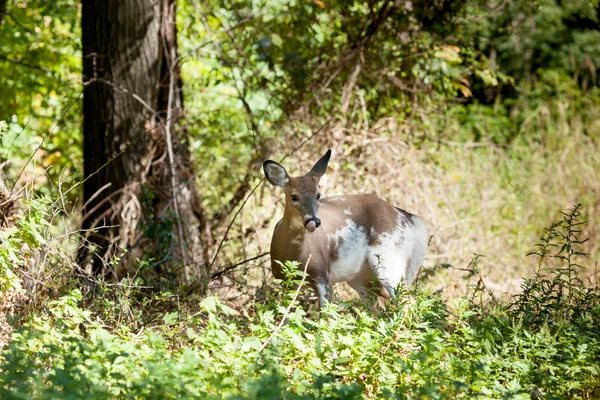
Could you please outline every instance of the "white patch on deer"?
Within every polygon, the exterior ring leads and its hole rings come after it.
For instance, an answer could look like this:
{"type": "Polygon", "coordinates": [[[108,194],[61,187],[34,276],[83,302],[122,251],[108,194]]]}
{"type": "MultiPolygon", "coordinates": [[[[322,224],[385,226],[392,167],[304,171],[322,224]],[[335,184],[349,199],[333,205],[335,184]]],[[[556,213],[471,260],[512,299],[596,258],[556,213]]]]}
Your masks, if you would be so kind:
{"type": "Polygon", "coordinates": [[[377,275],[391,297],[395,288],[404,280],[406,285],[411,285],[424,258],[428,242],[428,234],[424,223],[414,215],[410,224],[402,223],[407,218],[402,213],[398,212],[396,227],[392,232],[377,235],[377,245],[369,247],[368,262],[376,272],[377,275]]]}
{"type": "Polygon", "coordinates": [[[334,241],[337,250],[338,258],[332,263],[330,271],[331,271],[330,279],[331,283],[334,283],[353,280],[363,272],[364,266],[366,260],[368,247],[368,238],[366,233],[364,227],[356,225],[354,221],[348,218],[346,221],[346,225],[332,234],[328,234],[329,241],[334,241]]]}
{"type": "Polygon", "coordinates": [[[327,200],[336,202],[341,201],[346,201],[346,198],[343,196],[335,196],[331,197],[327,197],[327,200]]]}
{"type": "Polygon", "coordinates": [[[351,209],[346,209],[344,212],[345,215],[352,215],[352,213],[351,209]]]}
{"type": "Polygon", "coordinates": [[[415,229],[409,229],[411,238],[414,244],[412,251],[412,255],[409,261],[409,264],[407,272],[407,284],[412,284],[424,260],[429,242],[429,234],[425,224],[419,217],[412,215],[412,221],[415,229]]]}

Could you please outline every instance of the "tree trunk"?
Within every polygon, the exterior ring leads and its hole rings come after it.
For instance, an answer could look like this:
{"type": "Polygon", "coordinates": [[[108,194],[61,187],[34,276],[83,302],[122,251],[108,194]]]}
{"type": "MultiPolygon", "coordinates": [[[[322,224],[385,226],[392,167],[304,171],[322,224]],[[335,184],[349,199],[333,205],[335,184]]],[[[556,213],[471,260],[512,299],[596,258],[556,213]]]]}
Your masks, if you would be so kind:
{"type": "Polygon", "coordinates": [[[1,23],[7,12],[7,1],[9,0],[0,0],[0,23],[1,23]]]}
{"type": "Polygon", "coordinates": [[[172,272],[177,266],[178,274],[185,282],[196,281],[205,282],[205,256],[201,238],[203,219],[199,196],[195,187],[185,129],[181,124],[183,108],[182,84],[177,57],[175,0],[87,0],[82,2],[82,33],[84,89],[83,107],[84,119],[84,204],[83,229],[88,233],[82,245],[79,261],[96,276],[113,270],[108,265],[115,255],[121,258],[120,264],[130,273],[136,258],[146,257],[159,272],[172,272]]]}

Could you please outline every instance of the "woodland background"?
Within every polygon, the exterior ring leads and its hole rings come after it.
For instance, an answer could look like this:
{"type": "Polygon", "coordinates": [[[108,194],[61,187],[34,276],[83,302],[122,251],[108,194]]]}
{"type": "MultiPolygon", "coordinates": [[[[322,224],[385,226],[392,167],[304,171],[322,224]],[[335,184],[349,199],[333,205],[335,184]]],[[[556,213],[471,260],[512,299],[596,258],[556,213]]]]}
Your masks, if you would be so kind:
{"type": "Polygon", "coordinates": [[[127,0],[45,1],[0,0],[0,344],[0,397],[126,397],[304,398],[397,397],[595,398],[600,395],[600,294],[598,290],[600,191],[600,9],[597,0],[475,1],[446,0],[406,1],[127,0]],[[292,175],[304,174],[329,147],[333,152],[326,195],[371,192],[425,219],[433,236],[416,288],[399,293],[400,302],[372,315],[341,285],[325,319],[317,316],[308,295],[297,309],[295,291],[272,281],[268,253],[271,233],[283,210],[283,195],[264,182],[260,164],[268,158],[283,162],[292,175]]]}

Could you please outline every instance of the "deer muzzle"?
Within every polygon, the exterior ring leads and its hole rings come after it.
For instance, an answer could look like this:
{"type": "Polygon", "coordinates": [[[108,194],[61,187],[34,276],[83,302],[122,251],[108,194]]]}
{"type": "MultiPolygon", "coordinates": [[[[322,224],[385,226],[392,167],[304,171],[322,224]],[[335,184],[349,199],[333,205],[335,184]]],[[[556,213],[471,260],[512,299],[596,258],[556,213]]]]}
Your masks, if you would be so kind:
{"type": "Polygon", "coordinates": [[[316,218],[312,218],[305,221],[305,228],[310,232],[314,232],[321,224],[321,223],[320,219],[316,218]]]}

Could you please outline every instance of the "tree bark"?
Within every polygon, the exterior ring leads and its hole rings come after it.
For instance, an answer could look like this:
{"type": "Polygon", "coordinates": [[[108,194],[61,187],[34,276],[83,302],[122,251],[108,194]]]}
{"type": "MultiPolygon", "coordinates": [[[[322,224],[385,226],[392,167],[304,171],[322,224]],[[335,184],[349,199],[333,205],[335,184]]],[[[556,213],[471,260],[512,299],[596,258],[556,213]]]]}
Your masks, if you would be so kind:
{"type": "Polygon", "coordinates": [[[175,0],[87,0],[82,2],[82,32],[84,91],[83,103],[84,161],[84,213],[82,227],[88,233],[81,247],[80,260],[84,267],[97,276],[111,271],[109,260],[117,255],[126,271],[133,266],[136,258],[151,258],[159,272],[171,272],[176,269],[184,282],[205,281],[205,253],[201,237],[203,218],[198,192],[195,187],[187,144],[187,133],[182,123],[183,103],[182,84],[177,56],[175,0]]]}
{"type": "Polygon", "coordinates": [[[1,23],[5,16],[7,12],[7,1],[9,0],[0,0],[0,23],[1,23]]]}

